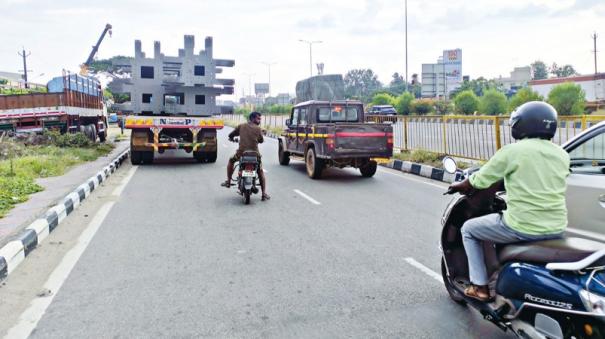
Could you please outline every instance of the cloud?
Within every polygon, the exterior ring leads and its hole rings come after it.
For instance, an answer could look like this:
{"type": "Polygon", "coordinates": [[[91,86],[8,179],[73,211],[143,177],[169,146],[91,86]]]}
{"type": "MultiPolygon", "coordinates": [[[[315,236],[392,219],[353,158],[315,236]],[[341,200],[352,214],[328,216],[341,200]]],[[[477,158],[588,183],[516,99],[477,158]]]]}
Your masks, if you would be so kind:
{"type": "Polygon", "coordinates": [[[302,29],[330,29],[336,27],[338,22],[337,18],[330,14],[326,14],[318,18],[309,18],[303,19],[298,21],[297,26],[302,29]]]}

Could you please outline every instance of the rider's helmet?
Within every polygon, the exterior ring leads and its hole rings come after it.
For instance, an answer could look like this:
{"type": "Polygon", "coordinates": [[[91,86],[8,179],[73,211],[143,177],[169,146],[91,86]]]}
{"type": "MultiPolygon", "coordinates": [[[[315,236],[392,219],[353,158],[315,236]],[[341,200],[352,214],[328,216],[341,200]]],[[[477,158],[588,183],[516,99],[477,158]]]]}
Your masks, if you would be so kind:
{"type": "Polygon", "coordinates": [[[253,121],[257,116],[261,116],[261,113],[256,111],[254,111],[250,113],[249,118],[248,116],[249,121],[253,121]]]}
{"type": "Polygon", "coordinates": [[[531,101],[519,106],[511,115],[510,122],[512,137],[518,140],[526,138],[531,138],[552,139],[556,133],[557,127],[557,112],[552,106],[547,103],[540,101],[531,101]]]}

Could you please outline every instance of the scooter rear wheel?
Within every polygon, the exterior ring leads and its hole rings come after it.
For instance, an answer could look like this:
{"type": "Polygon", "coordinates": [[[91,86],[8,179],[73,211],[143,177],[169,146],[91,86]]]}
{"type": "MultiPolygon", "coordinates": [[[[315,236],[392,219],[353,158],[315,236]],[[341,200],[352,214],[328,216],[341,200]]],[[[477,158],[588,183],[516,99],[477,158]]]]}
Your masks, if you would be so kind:
{"type": "Polygon", "coordinates": [[[251,192],[248,190],[244,190],[243,195],[244,199],[244,203],[247,205],[250,204],[251,192]]]}
{"type": "Polygon", "coordinates": [[[441,262],[441,271],[444,284],[449,295],[452,300],[459,304],[463,306],[467,304],[464,298],[458,290],[453,286],[451,281],[449,277],[448,277],[445,260],[442,257],[441,262]]]}

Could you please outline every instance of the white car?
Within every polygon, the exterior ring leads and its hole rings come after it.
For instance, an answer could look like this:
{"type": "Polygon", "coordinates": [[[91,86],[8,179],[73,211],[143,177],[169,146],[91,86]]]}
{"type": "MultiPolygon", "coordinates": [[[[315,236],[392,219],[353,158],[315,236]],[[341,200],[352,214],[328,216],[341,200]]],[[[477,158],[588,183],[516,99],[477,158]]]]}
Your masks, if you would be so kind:
{"type": "Polygon", "coordinates": [[[569,228],[596,233],[605,234],[605,121],[584,131],[564,144],[563,148],[569,153],[571,161],[571,173],[568,178],[568,185],[566,198],[568,211],[569,228]]]}

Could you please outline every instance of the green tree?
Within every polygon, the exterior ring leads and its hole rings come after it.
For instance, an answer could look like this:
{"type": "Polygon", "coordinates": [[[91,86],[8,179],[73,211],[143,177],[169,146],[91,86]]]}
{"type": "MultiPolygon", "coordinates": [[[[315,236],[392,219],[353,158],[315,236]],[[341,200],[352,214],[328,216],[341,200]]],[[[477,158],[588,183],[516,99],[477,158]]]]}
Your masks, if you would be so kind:
{"type": "Polygon", "coordinates": [[[396,98],[395,97],[395,101],[394,106],[399,114],[405,115],[409,115],[411,110],[410,111],[412,101],[414,100],[414,96],[410,93],[408,92],[404,92],[396,98]]]}
{"type": "Polygon", "coordinates": [[[442,115],[446,115],[452,113],[454,110],[453,104],[451,102],[443,100],[436,100],[435,103],[435,109],[437,114],[442,115]]]}
{"type": "Polygon", "coordinates": [[[548,78],[548,73],[549,73],[548,69],[546,65],[543,61],[537,60],[535,62],[531,64],[531,67],[533,75],[532,79],[535,80],[545,79],[548,78]]]}
{"type": "Polygon", "coordinates": [[[479,100],[477,96],[472,90],[467,90],[460,93],[455,97],[454,101],[455,107],[455,111],[460,114],[464,114],[467,115],[472,114],[478,110],[479,104],[479,100]]]}
{"type": "Polygon", "coordinates": [[[580,86],[570,82],[567,82],[556,86],[550,91],[547,101],[555,108],[560,115],[579,115],[584,114],[585,105],[586,101],[585,97],[585,93],[580,86]]]}
{"type": "Polygon", "coordinates": [[[112,72],[116,69],[113,65],[114,61],[127,62],[132,60],[135,58],[124,56],[117,55],[119,56],[114,56],[108,59],[101,59],[93,61],[89,66],[89,71],[94,73],[103,71],[108,72],[112,72]]]}
{"type": "Polygon", "coordinates": [[[377,76],[371,69],[355,69],[347,72],[344,78],[345,94],[346,98],[356,98],[363,101],[364,103],[368,103],[372,97],[374,92],[382,87],[382,84],[378,81],[377,76]]]}
{"type": "Polygon", "coordinates": [[[508,111],[511,112],[515,110],[518,107],[527,102],[534,101],[543,101],[544,99],[540,94],[534,91],[527,87],[519,90],[510,100],[508,106],[508,111]]]}
{"type": "Polygon", "coordinates": [[[502,93],[494,89],[488,89],[480,99],[479,110],[482,114],[493,115],[503,114],[506,113],[507,107],[507,101],[506,96],[502,93]]]}
{"type": "Polygon", "coordinates": [[[458,88],[451,92],[450,96],[454,98],[460,93],[469,90],[473,91],[476,96],[483,96],[484,92],[488,90],[493,89],[503,92],[504,90],[503,85],[495,80],[488,80],[483,77],[479,77],[479,78],[468,81],[464,81],[458,88]]]}
{"type": "Polygon", "coordinates": [[[568,64],[563,66],[559,66],[555,63],[553,63],[553,64],[550,68],[550,73],[554,75],[556,77],[567,77],[571,76],[576,75],[578,74],[573,67],[573,66],[568,64]]]}
{"type": "Polygon", "coordinates": [[[388,92],[395,96],[400,93],[404,92],[406,88],[405,84],[405,80],[402,75],[401,75],[397,72],[396,72],[392,75],[392,79],[387,88],[388,92]]]}
{"type": "Polygon", "coordinates": [[[387,93],[378,93],[373,96],[373,97],[371,101],[372,106],[381,105],[394,105],[395,99],[396,98],[387,93]]]}
{"type": "Polygon", "coordinates": [[[410,109],[412,113],[420,115],[425,115],[433,113],[435,109],[434,104],[434,100],[430,99],[416,99],[412,101],[410,109]]]}

